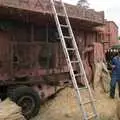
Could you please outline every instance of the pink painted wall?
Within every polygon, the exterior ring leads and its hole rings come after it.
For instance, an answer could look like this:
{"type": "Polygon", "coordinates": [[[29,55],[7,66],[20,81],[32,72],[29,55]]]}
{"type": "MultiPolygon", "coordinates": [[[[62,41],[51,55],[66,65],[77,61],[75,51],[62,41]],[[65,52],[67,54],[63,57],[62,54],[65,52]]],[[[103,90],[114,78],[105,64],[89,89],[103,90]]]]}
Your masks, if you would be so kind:
{"type": "Polygon", "coordinates": [[[107,21],[105,22],[104,31],[104,42],[108,42],[109,43],[105,43],[104,46],[105,50],[107,50],[114,45],[118,44],[118,27],[115,22],[111,21],[107,21]]]}
{"type": "Polygon", "coordinates": [[[100,33],[98,34],[102,37],[98,37],[101,38],[101,42],[103,42],[104,50],[105,51],[106,51],[111,47],[114,45],[118,44],[119,43],[118,38],[118,27],[115,22],[111,21],[105,21],[105,24],[103,26],[99,27],[96,28],[96,30],[100,33]]]}

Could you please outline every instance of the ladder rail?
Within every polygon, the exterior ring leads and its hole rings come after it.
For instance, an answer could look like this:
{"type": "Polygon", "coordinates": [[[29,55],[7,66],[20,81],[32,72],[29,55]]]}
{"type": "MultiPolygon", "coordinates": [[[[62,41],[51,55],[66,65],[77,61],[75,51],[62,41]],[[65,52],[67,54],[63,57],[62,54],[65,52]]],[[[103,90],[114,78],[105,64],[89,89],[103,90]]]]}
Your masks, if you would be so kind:
{"type": "MultiPolygon", "coordinates": [[[[82,102],[81,94],[79,89],[78,86],[75,74],[73,69],[72,62],[70,59],[69,53],[66,45],[65,38],[63,34],[62,27],[65,27],[65,25],[60,26],[62,25],[61,24],[59,20],[59,15],[58,17],[57,11],[55,5],[55,1],[53,0],[51,0],[52,7],[55,20],[58,31],[62,46],[63,46],[63,49],[67,63],[67,64],[70,69],[69,68],[70,75],[72,79],[73,85],[76,91],[76,95],[78,99],[77,99],[79,103],[82,113],[83,117],[84,120],[88,120],[87,112],[85,110],[83,105],[85,105],[82,102]]],[[[96,110],[96,108],[94,104],[94,100],[91,89],[89,85],[89,82],[88,82],[84,67],[83,63],[82,62],[81,56],[80,56],[76,41],[73,33],[72,28],[70,23],[69,18],[67,14],[67,11],[65,5],[62,1],[63,0],[58,0],[61,2],[65,15],[65,19],[66,23],[68,26],[67,25],[68,31],[69,33],[72,41],[71,41],[73,45],[75,52],[76,58],[79,60],[77,64],[78,64],[80,68],[80,72],[83,72],[85,84],[86,88],[87,87],[89,95],[90,101],[91,99],[91,104],[93,109],[94,115],[95,113],[94,117],[98,120],[98,116],[96,110]]]]}
{"type": "MultiPolygon", "coordinates": [[[[61,28],[60,24],[58,24],[57,23],[58,28],[57,26],[58,30],[58,31],[60,35],[62,45],[64,49],[63,50],[65,54],[65,57],[67,60],[68,65],[71,69],[70,70],[72,69],[72,65],[70,60],[68,52],[66,48],[67,48],[65,43],[64,39],[61,28]]],[[[59,20],[56,14],[55,13],[56,21],[59,23],[59,20]]],[[[69,71],[73,74],[75,73],[72,71],[69,71]]],[[[76,85],[75,88],[77,88],[77,83],[74,85],[76,85]]],[[[52,8],[54,9],[54,12],[56,12],[56,9],[52,8]]],[[[53,4],[54,6],[54,1],[53,4]]],[[[53,1],[54,0],[52,0],[52,1],[53,1]]],[[[75,77],[74,76],[74,78],[75,78],[75,77]]]]}
{"type": "MultiPolygon", "coordinates": [[[[61,39],[61,41],[63,48],[64,53],[67,60],[67,63],[70,69],[70,73],[74,87],[77,91],[77,95],[79,96],[77,96],[79,100],[79,102],[78,100],[79,104],[81,107],[83,114],[83,115],[87,117],[87,114],[83,111],[85,111],[83,105],[82,103],[81,105],[82,101],[79,90],[77,84],[75,77],[74,72],[72,68],[72,66],[69,56],[67,49],[64,48],[68,48],[66,46],[62,32],[62,30],[60,24],[58,24],[59,22],[58,16],[57,16],[55,7],[53,7],[54,15],[56,23],[56,24],[58,27],[57,28],[60,36],[59,36],[61,39]]],[[[53,0],[51,0],[52,6],[54,6],[55,5],[53,0]]],[[[86,118],[85,120],[87,120],[86,118]]]]}
{"type": "MultiPolygon", "coordinates": [[[[60,0],[64,9],[67,23],[68,24],[70,29],[69,28],[69,33],[70,31],[71,37],[72,37],[74,42],[72,42],[76,50],[77,54],[76,53],[77,58],[81,61],[79,62],[82,63],[82,62],[79,52],[76,41],[75,40],[75,39],[72,29],[69,19],[67,15],[67,11],[63,2],[61,1],[63,0],[60,0]]],[[[84,66],[82,64],[79,64],[79,67],[82,67],[84,70],[84,66]]],[[[82,73],[86,76],[85,79],[87,78],[86,74],[82,73]]]]}
{"type": "MultiPolygon", "coordinates": [[[[62,4],[63,8],[65,12],[66,19],[67,23],[70,28],[69,31],[71,35],[71,36],[73,39],[73,44],[76,50],[76,55],[78,59],[79,61],[80,59],[79,68],[80,66],[82,70],[85,78],[85,83],[89,90],[88,89],[89,93],[89,94],[91,101],[95,101],[94,100],[90,86],[89,85],[89,81],[88,83],[87,77],[85,71],[84,66],[82,62],[81,56],[80,56],[79,52],[76,41],[75,40],[75,39],[72,29],[70,22],[68,17],[66,8],[63,2],[61,1],[63,0],[60,0],[62,4]]],[[[96,114],[96,109],[93,103],[94,114],[95,112],[96,114]]]]}

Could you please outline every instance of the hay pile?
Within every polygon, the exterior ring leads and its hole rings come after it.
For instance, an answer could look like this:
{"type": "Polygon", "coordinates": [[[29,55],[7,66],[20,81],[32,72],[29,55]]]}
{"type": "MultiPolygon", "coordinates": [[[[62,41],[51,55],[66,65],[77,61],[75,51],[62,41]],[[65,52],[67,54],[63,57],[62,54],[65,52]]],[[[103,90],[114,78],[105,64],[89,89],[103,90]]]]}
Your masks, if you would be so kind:
{"type": "MultiPolygon", "coordinates": [[[[78,106],[75,95],[75,92],[73,88],[66,87],[65,89],[58,93],[56,97],[54,99],[50,100],[43,105],[41,107],[40,114],[31,120],[82,120],[81,113],[78,106]]],[[[96,100],[96,105],[98,113],[100,116],[101,120],[120,120],[120,119],[117,119],[116,110],[116,103],[117,99],[110,99],[109,96],[109,88],[110,76],[107,70],[105,65],[102,63],[98,63],[97,65],[96,63],[96,67],[95,78],[96,78],[94,82],[95,89],[93,90],[92,88],[92,92],[94,96],[94,97],[96,100]]],[[[83,90],[81,94],[86,100],[82,100],[84,101],[88,100],[88,92],[85,90],[83,90]]],[[[87,108],[86,106],[87,111],[91,113],[91,110],[88,105],[87,108]]]]}
{"type": "Polygon", "coordinates": [[[67,87],[64,89],[60,92],[59,92],[55,98],[50,100],[43,105],[42,105],[40,110],[40,114],[31,120],[83,120],[79,118],[81,118],[81,117],[80,113],[79,108],[77,105],[75,97],[74,90],[71,88],[67,87]]]}
{"type": "Polygon", "coordinates": [[[95,92],[97,89],[97,92],[99,88],[99,91],[105,92],[105,93],[109,92],[110,88],[110,83],[111,79],[109,71],[107,69],[107,65],[105,63],[101,62],[98,62],[96,63],[95,64],[94,80],[94,84],[95,92]]]}
{"type": "Polygon", "coordinates": [[[116,107],[117,105],[116,109],[117,108],[116,110],[118,119],[120,120],[120,99],[119,101],[118,99],[116,107]]]}
{"type": "Polygon", "coordinates": [[[7,99],[4,101],[0,103],[0,120],[25,120],[24,116],[22,115],[21,108],[18,106],[8,98],[9,99],[7,99]]]}
{"type": "MultiPolygon", "coordinates": [[[[34,118],[31,120],[82,120],[81,113],[79,109],[78,105],[75,98],[74,90],[71,88],[66,88],[59,93],[57,95],[54,99],[50,100],[43,105],[41,107],[40,113],[34,118]]],[[[96,104],[97,110],[100,116],[101,120],[120,120],[120,119],[117,119],[116,112],[116,99],[110,99],[108,95],[102,92],[102,93],[99,91],[97,91],[94,93],[96,101],[97,99],[96,104]]],[[[83,97],[87,98],[87,92],[85,91],[83,91],[82,96],[85,96],[83,97]]],[[[91,114],[91,110],[87,110],[90,112],[91,114]]]]}

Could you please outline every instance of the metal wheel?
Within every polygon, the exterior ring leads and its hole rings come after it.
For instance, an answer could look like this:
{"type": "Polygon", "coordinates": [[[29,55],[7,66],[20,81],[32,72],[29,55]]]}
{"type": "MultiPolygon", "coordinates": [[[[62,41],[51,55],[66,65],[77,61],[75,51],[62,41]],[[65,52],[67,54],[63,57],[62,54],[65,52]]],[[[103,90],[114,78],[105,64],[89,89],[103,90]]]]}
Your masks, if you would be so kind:
{"type": "Polygon", "coordinates": [[[22,87],[18,87],[12,90],[12,92],[9,91],[9,92],[8,96],[15,102],[20,106],[22,107],[22,111],[24,116],[28,119],[37,115],[39,111],[40,107],[40,98],[37,92],[30,87],[24,86],[20,86],[22,87]]]}

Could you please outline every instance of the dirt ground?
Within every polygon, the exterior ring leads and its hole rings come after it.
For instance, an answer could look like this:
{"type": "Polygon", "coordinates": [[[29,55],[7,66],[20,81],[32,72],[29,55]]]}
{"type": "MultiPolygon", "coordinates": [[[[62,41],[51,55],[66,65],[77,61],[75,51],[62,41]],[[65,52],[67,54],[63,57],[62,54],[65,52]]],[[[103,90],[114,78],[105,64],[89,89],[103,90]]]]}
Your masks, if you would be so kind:
{"type": "MultiPolygon", "coordinates": [[[[57,94],[55,98],[50,100],[45,104],[41,106],[40,114],[31,120],[82,120],[80,110],[76,101],[76,96],[75,98],[74,90],[71,88],[68,87],[66,88],[57,94]]],[[[103,91],[98,88],[95,89],[96,92],[93,91],[94,96],[96,100],[96,102],[97,110],[101,119],[102,120],[118,120],[116,114],[116,108],[117,98],[113,99],[109,98],[109,94],[104,93],[103,91]]],[[[86,90],[84,90],[81,95],[85,98],[83,101],[85,101],[85,99],[88,101],[88,95],[86,90]]],[[[86,109],[89,112],[87,113],[91,113],[93,111],[89,108],[92,108],[88,105],[87,104],[86,109]]]]}

